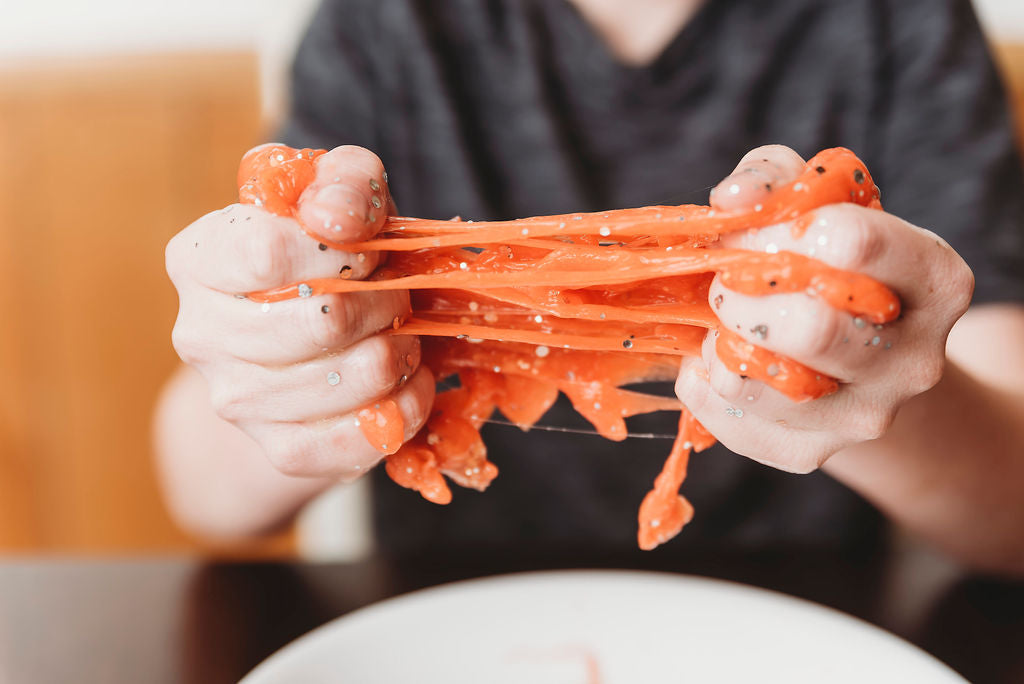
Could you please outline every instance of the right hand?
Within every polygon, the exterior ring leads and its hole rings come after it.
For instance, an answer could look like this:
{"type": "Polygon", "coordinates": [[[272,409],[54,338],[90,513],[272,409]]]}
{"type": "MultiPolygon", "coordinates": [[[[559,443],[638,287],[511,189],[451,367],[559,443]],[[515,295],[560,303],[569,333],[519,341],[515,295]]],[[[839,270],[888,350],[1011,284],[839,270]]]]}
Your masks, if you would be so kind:
{"type": "Polygon", "coordinates": [[[393,208],[380,159],[366,149],[347,145],[327,153],[318,159],[316,180],[301,194],[296,219],[276,216],[254,206],[233,205],[202,217],[170,240],[166,252],[166,269],[179,294],[180,306],[172,340],[180,357],[206,377],[216,414],[243,430],[262,447],[273,466],[286,475],[351,480],[370,470],[383,456],[367,442],[356,423],[354,411],[388,395],[397,402],[405,420],[405,439],[411,438],[427,420],[434,394],[434,380],[428,368],[420,368],[420,347],[418,337],[379,334],[410,309],[408,291],[381,291],[326,295],[264,305],[237,296],[313,278],[336,277],[343,271],[351,278],[366,278],[378,264],[377,253],[358,255],[324,248],[304,233],[299,222],[313,233],[333,242],[364,240],[376,234],[393,208]]]}

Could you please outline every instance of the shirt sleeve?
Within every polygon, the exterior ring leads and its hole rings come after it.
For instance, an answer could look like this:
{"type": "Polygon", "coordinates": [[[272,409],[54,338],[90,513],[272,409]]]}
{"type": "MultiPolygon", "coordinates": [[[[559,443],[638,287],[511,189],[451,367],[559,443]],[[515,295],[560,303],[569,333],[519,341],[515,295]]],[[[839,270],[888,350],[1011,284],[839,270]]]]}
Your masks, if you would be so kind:
{"type": "Polygon", "coordinates": [[[294,147],[332,148],[346,143],[375,149],[371,67],[367,53],[362,44],[369,33],[366,29],[369,22],[363,3],[340,0],[322,0],[297,51],[292,68],[289,111],[277,137],[284,143],[294,147]]]}
{"type": "Polygon", "coordinates": [[[890,89],[881,99],[881,148],[878,153],[883,205],[888,211],[944,237],[968,263],[976,276],[975,304],[989,302],[1024,302],[1024,173],[1006,96],[969,0],[916,1],[893,0],[889,4],[889,48],[878,64],[882,76],[889,79],[890,89]]]}

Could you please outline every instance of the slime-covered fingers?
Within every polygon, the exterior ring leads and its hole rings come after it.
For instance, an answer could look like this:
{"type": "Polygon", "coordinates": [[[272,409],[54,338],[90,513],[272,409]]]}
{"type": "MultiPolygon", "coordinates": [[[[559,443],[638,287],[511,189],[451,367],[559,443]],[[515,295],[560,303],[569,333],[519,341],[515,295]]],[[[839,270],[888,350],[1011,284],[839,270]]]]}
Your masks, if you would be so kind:
{"type": "MultiPolygon", "coordinates": [[[[391,335],[423,335],[424,365],[441,378],[458,375],[461,387],[440,394],[424,430],[394,454],[396,434],[405,428],[388,402],[372,402],[358,412],[367,440],[389,456],[387,470],[393,479],[439,504],[452,499],[445,479],[483,490],[496,475],[478,431],[496,408],[526,430],[539,419],[561,391],[602,436],[619,441],[627,436],[625,417],[658,410],[679,410],[679,401],[624,391],[622,385],[675,376],[681,358],[698,356],[707,329],[717,330],[725,362],[798,401],[834,392],[837,381],[821,372],[752,343],[721,324],[707,295],[714,277],[752,298],[784,292],[813,296],[833,307],[880,323],[897,317],[901,302],[883,285],[869,277],[840,270],[801,255],[755,252],[743,249],[708,249],[729,235],[791,221],[804,231],[819,207],[847,201],[877,210],[879,194],[864,165],[848,149],[825,150],[804,165],[783,159],[772,169],[754,164],[743,183],[760,174],[780,179],[793,171],[794,181],[748,188],[747,193],[761,193],[752,206],[719,201],[713,206],[653,207],[475,223],[388,217],[376,238],[327,244],[346,252],[380,251],[388,256],[367,280],[323,276],[247,293],[254,302],[274,302],[330,295],[412,290],[412,316],[396,319],[391,335]]],[[[646,549],[668,540],[689,519],[690,511],[678,494],[690,448],[713,440],[684,409],[677,445],[640,513],[639,543],[646,549]]],[[[334,230],[330,220],[348,201],[383,188],[376,166],[363,169],[365,188],[336,175],[340,186],[323,197],[331,216],[301,214],[307,196],[281,211],[300,212],[306,231],[334,230]]],[[[272,158],[246,186],[272,190],[276,182],[292,193],[311,172],[319,184],[331,156],[281,152],[282,159],[311,165],[284,183],[272,158]]],[[[353,229],[339,224],[338,234],[354,235],[380,218],[355,212],[353,229]]],[[[384,194],[369,199],[374,208],[385,209],[384,194]]],[[[309,197],[319,197],[325,187],[308,188],[309,197]]],[[[725,401],[707,390],[708,402],[725,401]]]]}

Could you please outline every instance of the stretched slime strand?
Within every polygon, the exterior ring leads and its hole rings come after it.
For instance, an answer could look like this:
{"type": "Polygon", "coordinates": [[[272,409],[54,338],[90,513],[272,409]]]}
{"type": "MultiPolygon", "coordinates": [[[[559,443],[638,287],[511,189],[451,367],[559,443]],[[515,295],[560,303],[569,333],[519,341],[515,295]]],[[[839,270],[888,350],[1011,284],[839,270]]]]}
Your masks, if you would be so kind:
{"type": "MultiPolygon", "coordinates": [[[[329,247],[350,252],[381,251],[388,257],[367,280],[323,277],[247,295],[253,301],[268,302],[333,293],[399,289],[411,291],[412,313],[386,333],[422,336],[423,361],[439,379],[458,375],[460,387],[439,393],[426,426],[403,445],[404,422],[393,399],[378,400],[355,412],[363,435],[385,458],[385,470],[395,482],[440,505],[452,501],[447,480],[483,491],[499,472],[489,460],[479,430],[496,409],[521,429],[530,430],[562,392],[603,437],[617,441],[627,438],[626,417],[663,410],[681,411],[677,437],[668,458],[639,509],[638,545],[650,550],[674,537],[693,516],[692,506],[679,494],[691,450],[701,451],[716,441],[678,401],[624,390],[625,384],[675,379],[682,356],[697,356],[707,330],[717,331],[716,352],[729,370],[762,381],[799,402],[821,397],[837,390],[837,380],[751,343],[721,325],[708,302],[708,288],[716,273],[727,288],[752,296],[801,292],[878,325],[898,317],[901,303],[887,287],[865,276],[835,269],[806,256],[785,252],[771,254],[720,247],[721,234],[789,222],[797,234],[812,223],[817,208],[845,201],[880,210],[878,191],[862,162],[850,151],[839,147],[816,154],[793,183],[776,189],[755,208],[723,212],[697,205],[659,206],[486,222],[389,217],[376,238],[352,243],[327,242],[303,225],[308,235],[329,247]]],[[[282,216],[295,217],[301,192],[314,180],[321,150],[298,150],[274,144],[256,148],[244,156],[239,171],[240,201],[282,216]]]]}

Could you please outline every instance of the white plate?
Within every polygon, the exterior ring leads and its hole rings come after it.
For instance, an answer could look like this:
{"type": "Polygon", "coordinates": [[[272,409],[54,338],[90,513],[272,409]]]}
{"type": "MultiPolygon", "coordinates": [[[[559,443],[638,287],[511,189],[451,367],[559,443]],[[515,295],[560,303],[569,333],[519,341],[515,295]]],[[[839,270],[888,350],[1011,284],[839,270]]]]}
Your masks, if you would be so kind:
{"type": "Polygon", "coordinates": [[[566,571],[512,575],[450,584],[387,600],[330,622],[276,653],[243,680],[243,684],[346,682],[365,684],[429,683],[434,684],[662,684],[673,682],[779,682],[792,683],[962,682],[966,681],[928,654],[886,632],[838,612],[788,596],[723,581],[646,572],[566,571]]]}

